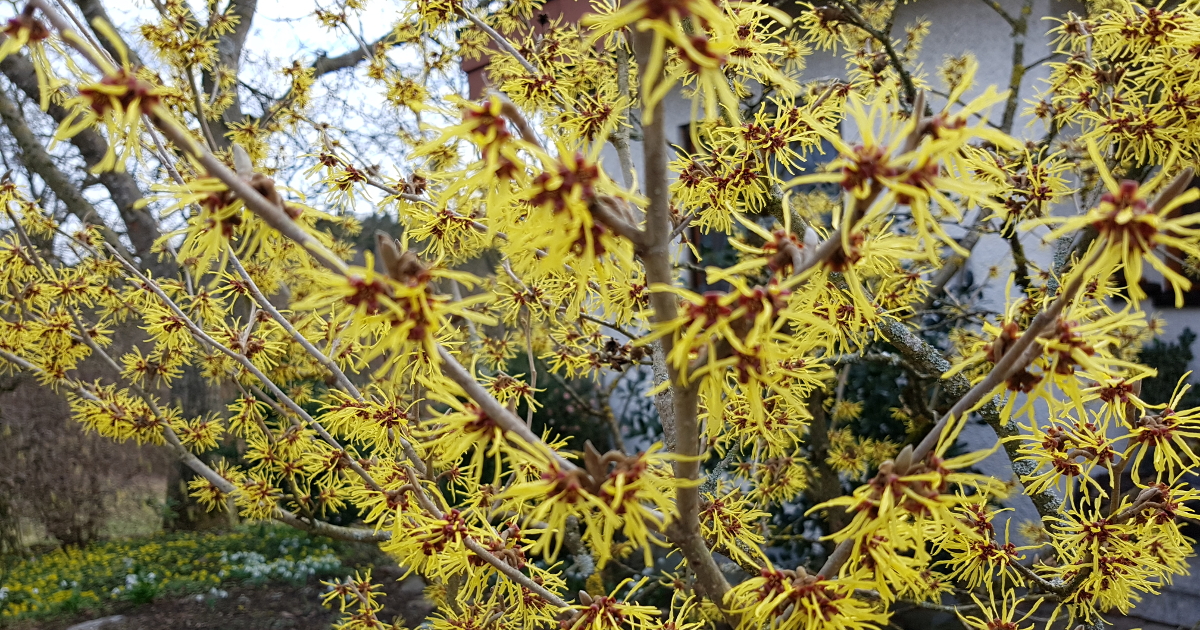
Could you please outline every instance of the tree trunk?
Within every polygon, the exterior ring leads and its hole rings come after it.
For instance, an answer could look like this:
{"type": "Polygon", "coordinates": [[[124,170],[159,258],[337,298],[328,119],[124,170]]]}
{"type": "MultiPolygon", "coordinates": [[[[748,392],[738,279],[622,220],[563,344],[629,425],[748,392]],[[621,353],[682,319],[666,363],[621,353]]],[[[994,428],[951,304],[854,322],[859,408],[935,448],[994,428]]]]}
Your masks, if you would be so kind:
{"type": "MultiPolygon", "coordinates": [[[[199,476],[182,462],[177,462],[169,468],[163,526],[166,531],[190,531],[229,528],[237,523],[236,515],[229,512],[209,511],[188,493],[188,482],[199,476]]],[[[207,383],[196,367],[188,366],[179,380],[171,389],[171,396],[180,406],[185,417],[191,418],[218,411],[223,407],[220,389],[207,383]]],[[[215,454],[210,452],[199,456],[202,461],[211,464],[215,454]]]]}

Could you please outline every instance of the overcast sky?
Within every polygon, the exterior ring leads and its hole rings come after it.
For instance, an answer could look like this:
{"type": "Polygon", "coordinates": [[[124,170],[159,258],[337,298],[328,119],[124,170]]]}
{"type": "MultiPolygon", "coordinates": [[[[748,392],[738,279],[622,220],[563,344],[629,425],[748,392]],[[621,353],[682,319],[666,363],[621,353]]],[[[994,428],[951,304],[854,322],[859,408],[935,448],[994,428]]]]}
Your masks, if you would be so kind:
{"type": "MultiPolygon", "coordinates": [[[[344,31],[330,31],[322,27],[313,15],[319,7],[329,8],[335,6],[333,2],[316,2],[312,0],[258,0],[252,31],[247,42],[247,49],[259,53],[269,50],[271,55],[280,59],[309,58],[323,50],[332,56],[345,52],[355,44],[344,31]]],[[[388,2],[371,2],[359,21],[353,21],[366,41],[372,41],[387,32],[397,18],[397,4],[388,2]]],[[[156,12],[150,0],[135,0],[134,11],[119,11],[117,5],[122,1],[109,5],[110,14],[125,34],[135,34],[137,24],[156,19],[156,12]]],[[[199,14],[204,14],[203,2],[189,0],[199,14]]]]}

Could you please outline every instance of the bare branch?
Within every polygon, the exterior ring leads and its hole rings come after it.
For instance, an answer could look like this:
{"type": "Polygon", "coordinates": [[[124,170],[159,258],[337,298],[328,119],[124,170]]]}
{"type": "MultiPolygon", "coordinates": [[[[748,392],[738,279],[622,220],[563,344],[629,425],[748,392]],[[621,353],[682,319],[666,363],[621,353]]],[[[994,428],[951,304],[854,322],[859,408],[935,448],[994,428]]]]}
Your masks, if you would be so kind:
{"type": "MultiPolygon", "coordinates": [[[[626,125],[619,128],[610,135],[609,140],[617,152],[623,182],[627,190],[634,187],[635,169],[629,143],[630,139],[631,107],[626,109],[625,113],[627,120],[626,125]]],[[[632,101],[630,83],[630,55],[625,42],[617,43],[616,58],[616,67],[618,91],[621,96],[632,101]]]]}
{"type": "Polygon", "coordinates": [[[1020,87],[1026,71],[1024,60],[1025,42],[1028,29],[1028,19],[1032,9],[1033,0],[1024,0],[1019,18],[1010,18],[1009,22],[1012,28],[1012,38],[1013,44],[1010,75],[1008,87],[1009,91],[1000,128],[1005,133],[1011,133],[1020,101],[1019,97],[1020,87]]]}
{"type": "Polygon", "coordinates": [[[524,115],[516,105],[506,96],[498,92],[494,93],[500,102],[501,107],[500,111],[502,115],[513,123],[517,128],[523,140],[528,143],[540,148],[544,148],[533,129],[524,115]]]}
{"type": "Polygon", "coordinates": [[[606,196],[603,196],[592,201],[588,207],[594,219],[618,235],[626,238],[632,242],[636,251],[645,247],[647,241],[645,232],[635,226],[627,215],[621,212],[620,201],[606,196]]]}
{"type": "MultiPolygon", "coordinates": [[[[671,218],[667,145],[664,108],[660,99],[651,114],[652,122],[643,126],[644,192],[649,201],[646,212],[645,243],[642,253],[648,284],[672,283],[670,239],[673,229],[671,218]]],[[[676,489],[676,507],[679,517],[672,527],[671,537],[683,553],[706,595],[720,608],[732,625],[735,615],[725,607],[724,598],[730,588],[701,533],[699,523],[700,501],[698,486],[687,484],[676,489]]],[[[699,479],[700,438],[699,433],[697,383],[685,384],[669,361],[665,366],[671,392],[671,414],[674,426],[675,440],[674,451],[683,457],[675,464],[675,476],[683,481],[699,479]]],[[[656,322],[672,321],[678,313],[675,295],[665,292],[651,292],[650,300],[656,322]]],[[[645,59],[652,47],[651,33],[638,31],[635,42],[636,53],[643,57],[640,64],[644,69],[649,65],[645,59]]],[[[670,356],[673,346],[671,336],[665,336],[661,341],[663,356],[670,356]]]]}
{"type": "Polygon", "coordinates": [[[997,0],[979,0],[982,2],[1002,17],[1006,22],[1015,27],[1017,19],[1012,16],[1001,6],[997,0]]]}

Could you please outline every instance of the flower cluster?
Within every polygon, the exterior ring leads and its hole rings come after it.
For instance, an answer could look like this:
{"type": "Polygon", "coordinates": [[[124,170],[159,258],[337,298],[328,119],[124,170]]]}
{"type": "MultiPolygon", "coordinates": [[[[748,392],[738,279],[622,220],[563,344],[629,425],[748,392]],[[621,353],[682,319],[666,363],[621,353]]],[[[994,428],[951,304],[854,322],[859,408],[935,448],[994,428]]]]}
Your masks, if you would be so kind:
{"type": "MultiPolygon", "coordinates": [[[[112,229],[85,211],[66,218],[9,177],[0,182],[0,373],[26,372],[65,397],[79,425],[106,438],[165,447],[198,472],[187,488],[204,507],[375,544],[428,584],[432,629],[696,630],[721,624],[742,629],[878,630],[895,606],[953,606],[969,628],[1022,630],[1036,608],[1073,628],[1128,609],[1186,570],[1196,493],[1185,481],[1199,469],[1200,410],[1190,407],[1185,377],[1168,397],[1138,350],[1158,330],[1142,282],[1160,275],[1181,305],[1191,287],[1185,260],[1200,258],[1190,165],[1196,162],[1200,5],[1150,8],[1132,2],[1059,21],[1048,87],[1035,109],[1051,133],[1039,142],[1013,138],[1019,97],[976,83],[980,62],[971,55],[949,59],[938,72],[946,91],[932,89],[916,60],[930,25],[919,19],[893,39],[896,2],[801,3],[795,20],[768,3],[715,0],[597,0],[589,17],[570,25],[535,0],[498,3],[488,15],[459,0],[404,1],[395,26],[373,46],[356,40],[366,70],[352,79],[375,92],[401,152],[369,151],[315,105],[326,62],[288,65],[276,79],[288,91],[253,117],[223,39],[247,23],[214,3],[205,20],[182,0],[164,0],[154,21],[141,26],[147,67],[100,21],[95,27],[117,62],[36,2],[7,23],[0,55],[30,54],[60,142],[105,139],[90,163],[100,182],[146,183],[150,196],[116,205],[126,229],[112,229]],[[1035,541],[1011,539],[1002,502],[1020,485],[1044,517],[1035,541]],[[468,99],[447,91],[459,59],[486,59],[487,90],[468,99]],[[801,73],[813,47],[844,55],[846,76],[813,80],[801,73]],[[960,439],[973,414],[996,430],[994,448],[967,453],[960,439]],[[966,260],[983,239],[1012,257],[987,274],[966,260]],[[974,470],[1002,447],[1014,467],[1012,480],[974,470]],[[672,138],[666,124],[690,100],[690,123],[672,138]],[[1059,255],[1029,251],[1037,240],[1060,242],[1059,255]],[[178,393],[208,387],[202,409],[178,393]]],[[[3,616],[25,615],[84,600],[219,588],[223,579],[298,579],[335,570],[330,552],[310,545],[213,550],[195,576],[153,562],[187,553],[183,539],[148,544],[149,552],[65,551],[22,566],[0,589],[3,616]]],[[[326,583],[347,629],[380,628],[380,587],[368,573],[326,583]]],[[[323,27],[346,30],[364,5],[354,0],[316,12],[323,27]]],[[[1032,25],[996,4],[1022,39],[1032,25]]],[[[1012,71],[1015,91],[1028,68],[1019,59],[1012,71]]]]}

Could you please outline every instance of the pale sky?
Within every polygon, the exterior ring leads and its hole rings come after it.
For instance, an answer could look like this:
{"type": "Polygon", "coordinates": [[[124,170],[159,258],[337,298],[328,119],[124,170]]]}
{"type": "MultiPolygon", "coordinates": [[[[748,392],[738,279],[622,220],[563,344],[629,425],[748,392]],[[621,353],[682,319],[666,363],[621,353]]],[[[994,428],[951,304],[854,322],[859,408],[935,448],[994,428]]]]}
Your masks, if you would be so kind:
{"type": "MultiPolygon", "coordinates": [[[[310,58],[323,49],[332,57],[345,52],[355,44],[344,31],[330,31],[322,27],[313,15],[319,7],[332,7],[335,3],[310,0],[258,0],[253,29],[247,42],[247,50],[261,52],[269,50],[271,55],[280,59],[310,58]]],[[[368,43],[386,33],[397,17],[397,4],[385,2],[370,3],[356,26],[362,27],[360,33],[368,43]]],[[[136,25],[156,18],[156,11],[149,0],[136,0],[132,10],[117,11],[115,5],[109,7],[110,14],[125,34],[134,34],[136,25]]],[[[191,4],[203,15],[203,2],[191,0],[191,4]]]]}
{"type": "MultiPolygon", "coordinates": [[[[281,96],[287,89],[287,79],[278,72],[296,60],[307,66],[322,52],[332,57],[351,51],[359,45],[344,27],[333,30],[323,27],[314,14],[318,8],[332,8],[336,6],[331,0],[258,0],[253,26],[244,48],[240,75],[245,82],[274,97],[281,96]]],[[[314,107],[308,112],[314,120],[330,123],[349,132],[379,138],[381,142],[364,141],[358,145],[360,157],[366,162],[380,165],[387,176],[401,173],[403,157],[387,139],[393,139],[400,123],[397,113],[380,110],[385,107],[380,86],[364,77],[361,64],[357,71],[348,69],[319,81],[313,92],[314,107]]],[[[137,26],[159,18],[151,0],[118,0],[109,5],[110,15],[132,46],[144,49],[137,26]],[[123,1],[132,4],[129,10],[117,11],[116,6],[123,1]]],[[[349,20],[364,42],[370,43],[385,35],[399,18],[400,4],[393,2],[369,2],[367,10],[349,20]]],[[[288,165],[285,185],[305,188],[299,175],[304,169],[295,160],[297,153],[312,150],[292,148],[277,166],[288,165]]],[[[401,67],[419,64],[414,52],[395,47],[388,56],[401,67]]],[[[295,146],[315,147],[315,139],[302,125],[295,146]]],[[[259,111],[259,103],[243,91],[243,110],[254,116],[259,111]]],[[[204,0],[188,0],[200,16],[207,13],[204,0]]],[[[374,213],[374,201],[368,198],[364,207],[356,212],[374,213]]],[[[219,6],[224,6],[228,0],[221,0],[219,6]]]]}

